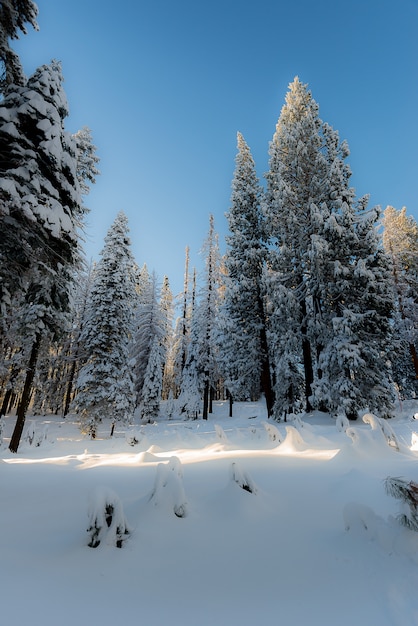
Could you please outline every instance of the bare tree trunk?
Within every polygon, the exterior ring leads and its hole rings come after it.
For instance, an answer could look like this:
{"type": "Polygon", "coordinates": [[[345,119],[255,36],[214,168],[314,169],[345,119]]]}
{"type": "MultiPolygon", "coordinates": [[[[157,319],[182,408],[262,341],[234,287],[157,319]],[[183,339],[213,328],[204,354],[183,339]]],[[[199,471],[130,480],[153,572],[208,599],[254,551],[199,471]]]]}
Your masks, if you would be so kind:
{"type": "Polygon", "coordinates": [[[32,385],[34,377],[41,341],[41,336],[39,333],[36,337],[32,347],[23,390],[17,411],[17,418],[14,430],[9,445],[9,450],[13,453],[17,453],[21,438],[24,426],[27,408],[28,408],[32,391],[32,385]]]}
{"type": "Polygon", "coordinates": [[[207,421],[208,417],[209,396],[209,382],[208,378],[205,382],[204,388],[203,401],[203,407],[202,418],[207,421]]]}
{"type": "Polygon", "coordinates": [[[306,308],[306,304],[304,300],[302,300],[301,305],[302,321],[302,325],[301,329],[302,333],[302,347],[305,383],[306,412],[312,412],[312,406],[310,402],[310,398],[312,394],[313,374],[313,367],[311,345],[309,340],[307,337],[307,332],[306,317],[307,313],[306,308]]]}

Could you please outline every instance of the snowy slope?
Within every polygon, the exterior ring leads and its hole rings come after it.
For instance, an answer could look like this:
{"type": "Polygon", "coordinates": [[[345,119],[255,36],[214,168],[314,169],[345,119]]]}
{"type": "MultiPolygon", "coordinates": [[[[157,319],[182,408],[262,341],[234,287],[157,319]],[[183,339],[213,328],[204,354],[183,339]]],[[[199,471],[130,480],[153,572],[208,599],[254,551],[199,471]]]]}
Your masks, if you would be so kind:
{"type": "Polygon", "coordinates": [[[236,404],[234,418],[227,418],[227,406],[219,402],[208,422],[164,420],[107,438],[111,425],[104,423],[96,441],[83,438],[72,418],[37,418],[37,433],[47,425],[47,439],[38,447],[23,441],[18,454],[13,456],[6,448],[15,417],[6,418],[5,439],[0,462],[0,488],[1,516],[0,549],[2,569],[0,623],[56,625],[135,623],[153,625],[224,626],[263,624],[340,626],[351,625],[407,626],[418,624],[418,535],[399,526],[394,518],[400,510],[400,502],[386,495],[383,482],[387,476],[399,476],[418,481],[418,423],[413,419],[418,403],[405,403],[391,424],[399,449],[389,446],[376,421],[351,423],[347,432],[327,416],[315,414],[289,424],[267,423],[263,404],[236,404]],[[108,491],[118,497],[130,532],[121,549],[113,546],[105,533],[97,549],[88,548],[89,509],[100,504],[108,491]]]}

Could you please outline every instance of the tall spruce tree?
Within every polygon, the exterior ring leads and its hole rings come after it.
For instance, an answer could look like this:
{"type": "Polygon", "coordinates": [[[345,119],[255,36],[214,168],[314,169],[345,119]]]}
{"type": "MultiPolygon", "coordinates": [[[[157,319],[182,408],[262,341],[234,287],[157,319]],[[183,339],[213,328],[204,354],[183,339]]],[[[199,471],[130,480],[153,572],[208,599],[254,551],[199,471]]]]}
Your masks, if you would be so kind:
{"type": "Polygon", "coordinates": [[[4,92],[9,85],[22,85],[26,82],[19,57],[10,46],[10,40],[18,39],[20,33],[27,34],[26,24],[30,24],[35,30],[38,30],[37,19],[38,9],[36,3],[31,0],[2,0],[0,4],[0,91],[4,92]]]}
{"type": "Polygon", "coordinates": [[[132,376],[131,349],[134,313],[136,304],[135,263],[131,252],[127,217],[120,211],[106,236],[103,250],[95,271],[88,309],[88,314],[80,338],[80,343],[88,357],[79,372],[76,384],[75,410],[79,413],[81,429],[94,438],[99,424],[103,417],[109,418],[114,426],[117,422],[128,424],[132,421],[134,406],[134,388],[132,376]]]}
{"type": "Polygon", "coordinates": [[[214,387],[219,376],[219,371],[217,357],[217,322],[219,298],[220,272],[220,258],[218,237],[215,231],[213,215],[210,215],[208,236],[202,250],[206,255],[205,264],[204,279],[198,303],[195,309],[192,323],[194,327],[192,331],[192,339],[195,343],[194,352],[197,364],[197,371],[203,387],[203,407],[202,414],[204,419],[208,418],[211,391],[214,387]]]}
{"type": "Polygon", "coordinates": [[[392,272],[395,300],[395,325],[394,332],[397,345],[396,356],[393,360],[393,366],[397,384],[402,396],[417,393],[418,367],[418,314],[417,310],[418,296],[418,224],[411,215],[407,215],[405,206],[400,211],[389,205],[385,210],[382,222],[383,226],[383,245],[392,262],[392,272]]]}
{"type": "Polygon", "coordinates": [[[390,376],[387,367],[386,353],[392,301],[388,289],[388,260],[381,248],[376,232],[377,210],[366,211],[367,197],[355,202],[353,189],[349,187],[350,169],[345,163],[349,148],[345,142],[340,143],[338,134],[320,120],[317,106],[306,86],[296,78],[290,86],[276,129],[270,149],[270,169],[267,175],[266,215],[272,247],[269,257],[269,266],[281,288],[269,292],[274,313],[270,320],[276,325],[269,330],[277,337],[275,361],[281,401],[292,392],[291,384],[287,390],[279,379],[283,354],[289,360],[289,345],[285,319],[287,308],[296,324],[292,324],[293,350],[298,346],[299,364],[303,367],[306,411],[316,407],[337,413],[341,411],[354,419],[361,408],[368,408],[386,416],[390,414],[391,400],[390,376]]]}
{"type": "Polygon", "coordinates": [[[266,333],[266,318],[264,310],[262,288],[263,263],[265,258],[266,248],[263,244],[264,236],[261,211],[262,190],[256,174],[254,161],[249,148],[242,135],[238,132],[236,166],[232,185],[231,206],[227,216],[230,234],[226,237],[227,249],[224,262],[226,270],[224,299],[221,310],[220,321],[222,327],[220,335],[222,367],[226,380],[226,385],[233,397],[238,400],[251,399],[258,399],[261,389],[265,395],[268,413],[272,414],[273,398],[266,333]]]}
{"type": "Polygon", "coordinates": [[[69,293],[73,270],[80,262],[80,228],[85,210],[82,205],[81,191],[77,176],[77,146],[71,135],[64,130],[64,120],[68,113],[68,105],[62,84],[63,80],[60,63],[53,62],[49,65],[40,67],[24,85],[10,88],[0,106],[0,131],[1,153],[0,178],[0,220],[4,234],[0,242],[0,303],[2,314],[8,316],[18,302],[20,323],[24,340],[21,359],[26,359],[26,377],[17,413],[17,422],[10,444],[10,450],[17,451],[29,401],[41,342],[49,337],[53,340],[65,329],[68,319],[70,297],[69,293]]]}

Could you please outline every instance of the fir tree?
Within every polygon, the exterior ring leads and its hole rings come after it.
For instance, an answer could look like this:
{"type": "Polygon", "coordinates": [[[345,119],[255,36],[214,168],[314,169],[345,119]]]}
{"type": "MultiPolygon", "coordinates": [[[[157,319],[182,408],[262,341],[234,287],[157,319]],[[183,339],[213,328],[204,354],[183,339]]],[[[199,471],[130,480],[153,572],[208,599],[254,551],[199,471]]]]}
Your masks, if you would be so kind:
{"type": "Polygon", "coordinates": [[[135,264],[131,253],[127,218],[121,211],[107,233],[103,250],[95,272],[86,321],[79,340],[88,358],[80,370],[76,385],[77,395],[75,399],[75,407],[79,415],[82,430],[95,437],[98,425],[104,416],[110,419],[114,425],[117,421],[127,425],[132,420],[134,404],[134,389],[132,376],[131,349],[134,310],[136,302],[135,275],[135,264]]]}
{"type": "MultiPolygon", "coordinates": [[[[366,211],[367,197],[355,201],[353,189],[349,185],[351,171],[344,161],[349,154],[346,142],[340,143],[337,133],[319,119],[318,108],[306,86],[295,79],[287,95],[270,149],[270,170],[267,176],[266,214],[272,248],[269,257],[269,267],[281,289],[269,293],[273,309],[282,313],[272,317],[270,332],[277,336],[275,362],[277,372],[284,368],[280,358],[289,359],[288,339],[283,312],[288,308],[297,324],[292,331],[292,351],[298,345],[298,364],[303,365],[306,409],[310,410],[313,406],[337,413],[341,410],[354,419],[359,409],[366,408],[386,416],[390,414],[392,396],[386,355],[389,335],[389,322],[392,303],[389,291],[388,259],[382,250],[376,231],[377,209],[366,211]]],[[[281,387],[281,398],[288,393],[281,387]]]]}
{"type": "Polygon", "coordinates": [[[84,211],[76,172],[77,162],[77,148],[74,141],[64,128],[64,120],[68,113],[68,106],[62,84],[63,80],[60,63],[53,62],[49,65],[40,67],[24,85],[11,87],[0,105],[0,137],[2,148],[2,162],[0,172],[0,196],[1,200],[0,219],[5,235],[0,241],[1,279],[0,305],[7,317],[19,302],[20,325],[24,339],[22,354],[26,359],[26,376],[18,411],[18,417],[10,445],[11,451],[17,451],[36,369],[36,365],[42,341],[48,339],[53,340],[67,327],[72,273],[80,261],[79,229],[84,211]]]}
{"type": "Polygon", "coordinates": [[[405,206],[400,211],[389,205],[384,212],[383,221],[383,245],[390,258],[395,300],[395,325],[394,330],[395,340],[398,347],[395,352],[396,356],[392,361],[396,381],[401,394],[409,393],[415,395],[417,391],[418,367],[418,356],[417,352],[418,338],[418,316],[417,312],[418,290],[418,225],[413,217],[407,215],[405,206]]]}
{"type": "Polygon", "coordinates": [[[270,369],[266,337],[266,322],[263,303],[262,288],[262,277],[265,252],[261,207],[262,192],[255,170],[255,165],[249,149],[242,135],[238,133],[238,153],[236,159],[236,167],[232,184],[231,206],[227,216],[230,234],[226,237],[227,249],[225,260],[226,275],[225,280],[225,293],[220,317],[222,328],[220,336],[221,347],[220,351],[228,389],[236,400],[258,399],[261,389],[264,391],[269,415],[272,410],[272,395],[270,369]]]}
{"type": "Polygon", "coordinates": [[[0,91],[4,92],[9,85],[22,85],[26,82],[20,60],[17,54],[11,49],[9,40],[18,39],[19,35],[19,31],[24,34],[27,34],[26,24],[30,24],[35,30],[38,30],[37,19],[38,9],[36,3],[31,0],[3,0],[0,4],[0,91]]]}

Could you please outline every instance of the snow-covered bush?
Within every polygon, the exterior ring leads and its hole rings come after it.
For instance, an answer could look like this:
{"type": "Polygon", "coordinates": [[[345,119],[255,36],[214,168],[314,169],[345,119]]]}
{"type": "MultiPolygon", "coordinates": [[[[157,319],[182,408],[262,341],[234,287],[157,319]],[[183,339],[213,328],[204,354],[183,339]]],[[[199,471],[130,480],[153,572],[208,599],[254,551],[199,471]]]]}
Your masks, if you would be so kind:
{"type": "Polygon", "coordinates": [[[181,462],[177,457],[171,457],[167,464],[161,463],[157,466],[157,473],[153,490],[149,499],[156,507],[166,506],[173,511],[176,517],[182,518],[186,516],[188,507],[183,484],[183,476],[181,462]]]}
{"type": "Polygon", "coordinates": [[[279,429],[275,426],[270,423],[266,422],[263,423],[264,427],[268,435],[270,441],[277,442],[275,443],[280,444],[282,442],[282,438],[279,429]]]}
{"type": "Polygon", "coordinates": [[[414,531],[418,531],[418,483],[411,481],[407,481],[397,477],[388,477],[385,481],[385,488],[388,495],[400,500],[403,505],[403,509],[397,517],[400,524],[414,531]]]}
{"type": "Polygon", "coordinates": [[[233,462],[231,466],[231,476],[233,481],[242,489],[250,493],[255,494],[257,493],[257,488],[255,484],[248,474],[244,471],[241,468],[236,462],[233,462]]]}
{"type": "Polygon", "coordinates": [[[37,423],[33,421],[28,424],[24,437],[24,440],[31,446],[36,447],[40,447],[45,440],[46,442],[48,435],[48,426],[49,425],[45,424],[41,426],[36,424],[37,423]]]}
{"type": "Polygon", "coordinates": [[[90,498],[89,511],[89,526],[87,530],[89,534],[89,539],[88,546],[94,548],[98,547],[102,543],[121,548],[124,542],[131,533],[124,515],[122,504],[118,496],[110,488],[98,487],[92,494],[90,498]]]}

